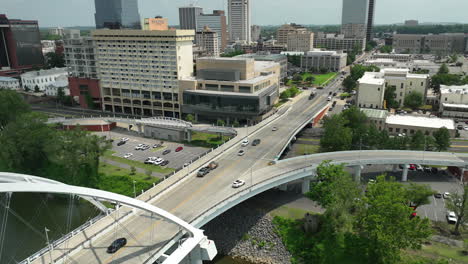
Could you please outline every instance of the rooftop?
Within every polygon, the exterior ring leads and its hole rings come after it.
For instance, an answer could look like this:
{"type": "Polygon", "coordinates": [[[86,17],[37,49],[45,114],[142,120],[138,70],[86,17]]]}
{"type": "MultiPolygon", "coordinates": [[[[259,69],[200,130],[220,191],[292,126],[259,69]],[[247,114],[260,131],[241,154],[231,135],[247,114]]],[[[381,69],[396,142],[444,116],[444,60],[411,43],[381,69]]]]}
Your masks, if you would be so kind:
{"type": "Polygon", "coordinates": [[[338,55],[343,56],[344,54],[345,53],[340,53],[336,51],[325,50],[315,49],[310,51],[309,51],[304,55],[309,56],[334,56],[338,55]]]}
{"type": "Polygon", "coordinates": [[[386,110],[372,109],[364,108],[359,109],[369,118],[380,119],[385,119],[388,115],[388,111],[386,110]]]}
{"type": "Polygon", "coordinates": [[[446,107],[459,108],[468,109],[468,105],[464,104],[449,104],[443,103],[443,106],[446,107]]]}
{"type": "Polygon", "coordinates": [[[256,60],[266,60],[275,61],[279,60],[286,59],[286,57],[285,55],[277,54],[242,54],[244,55],[239,55],[235,57],[248,58],[252,58],[256,60]]]}
{"type": "Polygon", "coordinates": [[[443,94],[468,94],[468,83],[467,85],[459,86],[451,86],[441,85],[440,88],[440,93],[443,94]]]}
{"type": "Polygon", "coordinates": [[[16,81],[20,81],[19,80],[14,78],[8,77],[6,77],[0,76],[0,82],[16,81]]]}
{"type": "Polygon", "coordinates": [[[365,73],[362,78],[357,81],[361,84],[370,84],[379,85],[383,85],[385,81],[381,73],[377,72],[365,72],[365,73]]]}
{"type": "Polygon", "coordinates": [[[68,68],[64,67],[65,68],[55,68],[47,70],[33,71],[22,74],[21,77],[28,77],[45,76],[59,74],[67,74],[68,72],[68,68]]]}
{"type": "Polygon", "coordinates": [[[434,128],[438,129],[439,128],[445,127],[450,130],[455,130],[455,125],[454,121],[450,119],[432,118],[425,117],[396,115],[392,115],[387,117],[386,122],[388,124],[395,125],[399,125],[413,127],[417,127],[434,128]]]}

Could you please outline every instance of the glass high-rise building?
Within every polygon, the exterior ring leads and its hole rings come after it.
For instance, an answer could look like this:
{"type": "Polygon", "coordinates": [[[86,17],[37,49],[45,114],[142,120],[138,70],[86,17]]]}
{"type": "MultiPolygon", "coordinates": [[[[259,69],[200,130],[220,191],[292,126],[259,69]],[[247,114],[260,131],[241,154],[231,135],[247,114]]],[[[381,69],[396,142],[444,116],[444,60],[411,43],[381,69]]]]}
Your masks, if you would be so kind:
{"type": "Polygon", "coordinates": [[[95,15],[96,27],[97,29],[104,28],[116,29],[125,28],[136,29],[140,29],[141,27],[140,15],[138,9],[138,0],[95,0],[95,5],[96,11],[95,15]]]}
{"type": "Polygon", "coordinates": [[[366,38],[367,41],[370,41],[372,37],[373,26],[374,22],[375,6],[375,0],[343,0],[342,25],[342,34],[344,34],[346,38],[366,38]]]}

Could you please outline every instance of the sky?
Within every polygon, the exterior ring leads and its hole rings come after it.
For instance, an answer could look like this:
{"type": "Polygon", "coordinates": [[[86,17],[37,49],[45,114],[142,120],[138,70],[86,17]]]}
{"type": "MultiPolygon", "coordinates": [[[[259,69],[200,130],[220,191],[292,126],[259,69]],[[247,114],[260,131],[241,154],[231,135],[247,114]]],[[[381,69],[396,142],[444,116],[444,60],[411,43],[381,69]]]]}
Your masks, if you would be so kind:
{"type": "MultiPolygon", "coordinates": [[[[94,26],[94,0],[0,0],[0,14],[4,13],[10,18],[38,20],[41,27],[49,27],[94,26]]],[[[328,24],[341,24],[341,10],[342,0],[252,0],[252,23],[259,25],[278,25],[286,23],[313,24],[319,25],[328,24]]],[[[451,22],[468,23],[468,0],[376,0],[376,24],[384,24],[401,23],[409,19],[415,19],[421,22],[451,22]]],[[[171,25],[178,25],[178,7],[194,2],[199,6],[203,7],[205,13],[210,13],[214,9],[227,10],[226,0],[139,0],[139,8],[141,17],[152,17],[159,15],[168,18],[171,25]]]]}

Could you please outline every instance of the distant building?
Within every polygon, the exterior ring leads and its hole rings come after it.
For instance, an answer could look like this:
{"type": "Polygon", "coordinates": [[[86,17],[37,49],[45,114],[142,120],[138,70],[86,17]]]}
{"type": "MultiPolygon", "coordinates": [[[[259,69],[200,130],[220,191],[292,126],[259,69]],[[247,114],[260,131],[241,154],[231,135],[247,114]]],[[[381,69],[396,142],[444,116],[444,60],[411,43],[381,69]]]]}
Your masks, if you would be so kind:
{"type": "Polygon", "coordinates": [[[193,30],[197,30],[198,22],[198,16],[199,16],[203,13],[203,9],[200,7],[195,6],[191,5],[193,6],[181,7],[179,9],[179,25],[180,29],[185,30],[189,29],[193,30]]]}
{"type": "Polygon", "coordinates": [[[214,10],[212,14],[200,14],[197,19],[197,31],[202,31],[206,25],[213,31],[217,33],[220,51],[224,51],[227,46],[228,42],[227,22],[226,19],[225,12],[221,10],[214,10]]]}
{"type": "Polygon", "coordinates": [[[251,27],[251,31],[252,37],[251,35],[251,40],[255,42],[259,40],[260,39],[261,31],[261,27],[257,25],[252,25],[251,27]]]}
{"type": "Polygon", "coordinates": [[[393,47],[396,53],[408,53],[415,54],[426,53],[435,54],[443,56],[455,53],[464,53],[466,46],[467,35],[460,33],[445,33],[447,34],[431,35],[409,34],[395,34],[393,41],[393,47]]]}
{"type": "Polygon", "coordinates": [[[196,45],[200,46],[203,50],[204,49],[208,56],[210,56],[219,57],[220,53],[219,41],[218,34],[210,29],[209,27],[205,26],[205,27],[202,31],[198,31],[196,32],[195,41],[196,45]]]}
{"type": "Polygon", "coordinates": [[[70,94],[76,102],[78,102],[82,108],[92,108],[101,109],[102,102],[102,98],[99,86],[99,81],[97,71],[94,40],[90,37],[84,37],[76,39],[66,39],[64,42],[64,48],[65,63],[68,68],[69,74],[69,80],[68,78],[70,94]]]}
{"type": "Polygon", "coordinates": [[[377,59],[371,59],[364,62],[363,64],[367,66],[376,66],[380,68],[395,68],[410,69],[410,71],[414,72],[422,70],[427,70],[429,75],[434,76],[438,71],[441,65],[429,60],[411,60],[403,62],[392,59],[383,59],[379,58],[377,59]]]}
{"type": "Polygon", "coordinates": [[[408,62],[412,60],[412,55],[410,54],[404,54],[386,53],[375,53],[370,57],[373,59],[391,59],[398,62],[408,62]]]}
{"type": "Polygon", "coordinates": [[[385,90],[390,87],[394,87],[396,95],[395,99],[400,105],[404,105],[404,100],[406,95],[414,91],[422,94],[425,99],[430,80],[429,75],[423,74],[413,74],[409,72],[409,69],[401,69],[387,68],[382,70],[379,72],[366,72],[362,78],[358,80],[357,106],[361,108],[371,108],[382,109],[387,108],[384,100],[385,90]]]}
{"type": "Polygon", "coordinates": [[[314,36],[314,48],[325,48],[329,50],[343,51],[350,52],[356,49],[362,51],[364,51],[366,45],[365,38],[347,38],[343,35],[329,34],[319,33],[314,36]]]}
{"type": "Polygon", "coordinates": [[[193,75],[193,55],[192,51],[195,32],[191,30],[174,30],[160,31],[138,30],[94,30],[92,34],[96,49],[95,53],[104,111],[114,113],[120,113],[143,116],[161,116],[177,118],[181,118],[182,92],[179,88],[179,79],[193,75]],[[135,45],[139,41],[144,44],[135,45]],[[118,59],[114,56],[119,53],[118,59]]]}
{"type": "Polygon", "coordinates": [[[160,16],[157,16],[153,18],[146,18],[143,20],[142,29],[145,30],[169,30],[168,21],[168,19],[160,16]]]}
{"type": "Polygon", "coordinates": [[[70,91],[69,86],[68,77],[64,76],[61,76],[57,78],[56,81],[50,84],[45,87],[45,94],[48,96],[56,97],[58,94],[58,90],[62,88],[65,96],[70,96],[70,91]]]}
{"type": "Polygon", "coordinates": [[[369,0],[343,0],[342,17],[342,25],[341,32],[345,38],[366,38],[366,34],[368,18],[369,10],[369,0]]]}
{"type": "Polygon", "coordinates": [[[59,27],[55,28],[52,28],[48,30],[48,33],[51,35],[57,35],[62,37],[63,38],[79,38],[81,34],[79,29],[66,29],[59,27]]]}
{"type": "Polygon", "coordinates": [[[272,54],[268,52],[258,52],[260,53],[250,54],[245,54],[237,56],[235,57],[244,58],[252,58],[256,61],[268,61],[275,62],[280,64],[280,76],[281,80],[288,76],[287,68],[288,70],[288,65],[287,56],[285,55],[276,54],[272,54]]]}
{"type": "Polygon", "coordinates": [[[250,0],[228,0],[228,8],[229,26],[230,40],[231,42],[240,41],[246,42],[247,44],[251,42],[251,11],[250,0]]]}
{"type": "Polygon", "coordinates": [[[20,84],[19,80],[15,78],[7,77],[0,76],[0,89],[2,89],[19,90],[20,88],[20,84]]]}
{"type": "Polygon", "coordinates": [[[28,88],[34,91],[36,86],[39,88],[39,91],[44,92],[47,86],[52,84],[56,82],[59,77],[68,77],[68,72],[67,68],[52,68],[54,69],[45,70],[33,71],[22,74],[21,77],[22,88],[24,89],[28,88]]]}
{"type": "Polygon", "coordinates": [[[346,67],[347,59],[347,54],[341,52],[331,51],[313,50],[315,51],[310,51],[305,53],[301,58],[301,67],[304,71],[308,71],[312,69],[316,71],[323,69],[334,72],[337,72],[346,67]]]}
{"type": "Polygon", "coordinates": [[[440,89],[439,102],[439,111],[443,117],[464,118],[468,118],[468,85],[460,86],[449,86],[441,85],[440,89]]]}
{"type": "Polygon", "coordinates": [[[419,24],[418,20],[406,20],[404,24],[406,26],[418,26],[419,24]]]}
{"type": "Polygon", "coordinates": [[[374,37],[373,28],[374,27],[375,13],[376,0],[369,0],[368,11],[367,25],[366,34],[366,40],[367,42],[371,41],[374,37]]]}
{"type": "Polygon", "coordinates": [[[307,30],[306,28],[300,25],[292,23],[293,24],[285,24],[280,27],[277,31],[277,35],[276,37],[278,46],[279,45],[287,45],[288,41],[288,35],[291,33],[293,33],[305,31],[307,30]]]}
{"type": "Polygon", "coordinates": [[[95,8],[96,12],[95,14],[96,28],[99,29],[105,28],[114,29],[122,29],[126,28],[131,29],[140,29],[141,27],[140,15],[138,9],[138,0],[95,0],[95,8]]]}
{"type": "Polygon", "coordinates": [[[39,26],[37,21],[28,20],[8,19],[5,14],[0,14],[0,76],[15,77],[19,77],[23,72],[31,70],[35,67],[42,67],[44,63],[44,59],[42,51],[42,46],[40,38],[39,26]]]}
{"type": "Polygon", "coordinates": [[[183,92],[184,101],[183,108],[184,114],[191,114],[195,116],[196,120],[202,121],[215,122],[219,119],[224,120],[229,126],[234,122],[253,124],[261,121],[266,118],[279,98],[279,84],[280,66],[278,63],[265,61],[257,61],[247,58],[201,58],[197,60],[197,72],[196,77],[189,77],[180,79],[180,85],[183,92]]]}
{"type": "Polygon", "coordinates": [[[42,50],[42,54],[43,52],[44,56],[48,53],[53,52],[55,52],[56,46],[56,45],[54,40],[41,40],[42,50]]]}
{"type": "Polygon", "coordinates": [[[314,46],[314,33],[307,31],[297,31],[299,32],[289,33],[288,35],[287,46],[287,50],[290,51],[298,51],[307,52],[312,50],[314,46]]]}

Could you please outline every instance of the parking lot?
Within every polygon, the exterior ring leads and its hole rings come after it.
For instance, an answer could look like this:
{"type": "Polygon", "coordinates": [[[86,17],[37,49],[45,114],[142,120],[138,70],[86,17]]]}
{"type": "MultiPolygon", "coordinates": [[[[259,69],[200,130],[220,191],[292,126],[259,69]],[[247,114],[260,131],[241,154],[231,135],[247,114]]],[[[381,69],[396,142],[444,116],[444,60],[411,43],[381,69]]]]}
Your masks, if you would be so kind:
{"type": "MultiPolygon", "coordinates": [[[[170,162],[166,167],[176,169],[183,167],[187,163],[196,158],[202,155],[208,151],[206,148],[189,146],[180,143],[170,142],[134,136],[127,134],[111,131],[110,136],[114,141],[112,145],[112,149],[115,153],[114,156],[122,157],[123,158],[125,154],[130,153],[134,154],[128,159],[143,162],[149,157],[159,157],[170,162]],[[150,148],[146,150],[135,150],[135,147],[140,144],[146,144],[150,146],[150,148]],[[126,137],[130,140],[121,146],[117,146],[120,139],[126,137]],[[162,143],[162,148],[153,149],[153,145],[162,143]],[[183,150],[179,152],[174,152],[177,147],[183,147],[183,150]],[[163,155],[164,150],[170,150],[170,154],[163,155]]],[[[109,136],[109,133],[98,133],[101,135],[109,136]]]]}
{"type": "MultiPolygon", "coordinates": [[[[428,173],[416,171],[408,171],[408,181],[420,184],[427,184],[435,191],[441,193],[447,192],[451,193],[463,191],[459,181],[452,176],[445,170],[440,170],[437,174],[428,173]]],[[[430,197],[431,204],[420,206],[417,210],[418,215],[422,217],[426,217],[434,221],[447,221],[446,218],[447,210],[445,206],[445,199],[432,196],[430,197]]],[[[362,181],[367,182],[371,179],[374,179],[385,172],[389,176],[394,176],[397,180],[401,180],[402,172],[399,168],[396,172],[392,172],[393,166],[365,166],[362,172],[362,181]]]]}

